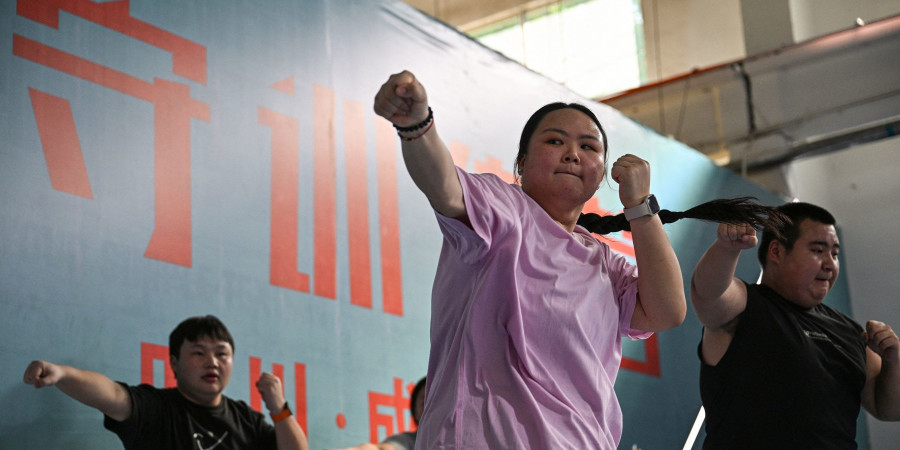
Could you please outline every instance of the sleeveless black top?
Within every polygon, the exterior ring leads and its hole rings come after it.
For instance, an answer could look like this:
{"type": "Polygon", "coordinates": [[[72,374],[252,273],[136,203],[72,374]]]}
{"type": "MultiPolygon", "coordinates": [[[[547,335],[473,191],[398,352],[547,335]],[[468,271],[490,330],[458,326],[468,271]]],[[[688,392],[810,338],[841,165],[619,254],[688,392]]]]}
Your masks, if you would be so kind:
{"type": "Polygon", "coordinates": [[[709,366],[701,361],[700,390],[707,417],[705,449],[768,449],[779,448],[802,449],[856,449],[856,423],[860,408],[861,392],[866,382],[866,345],[861,336],[862,327],[845,315],[823,304],[807,309],[788,301],[764,285],[747,285],[748,295],[746,310],[741,314],[733,340],[717,366],[709,366]]]}

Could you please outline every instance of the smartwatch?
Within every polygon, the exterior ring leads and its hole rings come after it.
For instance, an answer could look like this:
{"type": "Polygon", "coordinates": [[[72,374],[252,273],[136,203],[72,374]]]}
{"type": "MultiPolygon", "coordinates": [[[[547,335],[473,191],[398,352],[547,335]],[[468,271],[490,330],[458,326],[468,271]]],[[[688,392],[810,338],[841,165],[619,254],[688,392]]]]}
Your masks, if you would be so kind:
{"type": "Polygon", "coordinates": [[[640,204],[631,208],[625,208],[624,211],[625,218],[629,221],[642,217],[650,215],[654,215],[659,212],[660,208],[655,195],[651,194],[640,204]]]}

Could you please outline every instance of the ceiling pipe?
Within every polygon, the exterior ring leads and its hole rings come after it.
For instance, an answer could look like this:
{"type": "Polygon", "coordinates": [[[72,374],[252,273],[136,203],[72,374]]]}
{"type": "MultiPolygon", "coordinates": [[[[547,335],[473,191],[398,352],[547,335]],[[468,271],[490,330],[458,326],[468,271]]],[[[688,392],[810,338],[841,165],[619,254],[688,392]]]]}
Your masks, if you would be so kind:
{"type": "MultiPolygon", "coordinates": [[[[847,148],[853,146],[896,136],[900,133],[900,116],[896,116],[887,119],[825,135],[811,137],[798,142],[786,152],[775,157],[756,161],[747,165],[741,169],[751,172],[761,171],[776,167],[785,163],[799,158],[819,155],[847,148]]],[[[729,164],[728,168],[734,170],[739,168],[734,164],[729,164]]]]}
{"type": "Polygon", "coordinates": [[[734,71],[733,67],[736,63],[741,65],[744,72],[748,73],[769,70],[778,66],[784,60],[772,61],[773,57],[780,56],[791,61],[795,64],[820,57],[822,55],[856,43],[878,40],[900,34],[900,15],[861,25],[777,49],[759,53],[737,60],[703,68],[696,68],[689,72],[602,97],[594,98],[597,102],[607,102],[615,99],[661,88],[673,83],[712,74],[717,72],[734,71]]]}
{"type": "MultiPolygon", "coordinates": [[[[772,167],[803,156],[820,154],[845,148],[854,145],[894,136],[900,127],[895,116],[881,122],[871,120],[867,123],[852,125],[835,132],[816,136],[791,136],[788,132],[827,114],[837,113],[873,102],[885,102],[900,94],[900,90],[885,92],[816,111],[807,111],[802,116],[784,117],[787,121],[768,124],[761,130],[757,121],[757,100],[754,96],[754,83],[759,77],[789,68],[813,64],[825,58],[840,58],[843,53],[877,45],[892,46],[900,42],[900,15],[899,15],[758,54],[738,60],[693,71],[605,97],[597,100],[614,105],[651,104],[651,96],[662,96],[664,90],[673,88],[680,83],[711,88],[735,81],[742,81],[747,117],[745,135],[723,141],[721,134],[711,142],[687,142],[699,150],[709,153],[743,144],[764,143],[767,148],[748,153],[746,146],[739,157],[732,159],[725,167],[743,174],[772,167]],[[782,137],[780,143],[771,139],[777,136],[782,137]],[[634,100],[624,99],[633,96],[634,100]]],[[[897,112],[888,112],[892,116],[897,112]]]]}

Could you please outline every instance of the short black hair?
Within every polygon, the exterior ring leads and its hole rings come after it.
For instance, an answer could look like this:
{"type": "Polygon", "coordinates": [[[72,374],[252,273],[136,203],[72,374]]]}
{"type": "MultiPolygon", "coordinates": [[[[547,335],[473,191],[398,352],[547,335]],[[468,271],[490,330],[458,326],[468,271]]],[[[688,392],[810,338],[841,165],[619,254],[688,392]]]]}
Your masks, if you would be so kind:
{"type": "Polygon", "coordinates": [[[785,215],[790,220],[783,223],[776,229],[766,227],[763,231],[757,254],[760,265],[765,269],[768,248],[772,241],[779,241],[789,252],[800,235],[800,224],[807,219],[827,225],[835,225],[836,221],[832,214],[823,208],[812,204],[800,202],[785,203],[775,209],[785,215]]]}
{"type": "Polygon", "coordinates": [[[410,411],[414,422],[418,425],[419,421],[419,417],[416,416],[415,411],[417,400],[420,395],[425,395],[426,378],[424,376],[416,385],[411,393],[410,400],[410,411]]]}
{"type": "Polygon", "coordinates": [[[169,350],[170,356],[179,357],[180,353],[180,349],[184,341],[196,342],[202,338],[209,338],[218,341],[227,341],[231,346],[233,352],[235,348],[234,341],[226,326],[216,317],[212,315],[190,317],[182,321],[170,334],[169,339],[169,350]]]}

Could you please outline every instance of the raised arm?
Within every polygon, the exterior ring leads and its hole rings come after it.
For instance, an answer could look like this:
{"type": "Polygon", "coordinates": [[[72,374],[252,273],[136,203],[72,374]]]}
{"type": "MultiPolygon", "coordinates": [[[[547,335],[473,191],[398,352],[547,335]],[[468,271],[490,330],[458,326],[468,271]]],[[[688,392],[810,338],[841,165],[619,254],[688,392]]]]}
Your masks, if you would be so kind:
{"type": "Polygon", "coordinates": [[[731,342],[737,322],[737,317],[745,310],[747,299],[746,285],[734,276],[741,251],[757,245],[756,229],[749,225],[722,224],[717,228],[717,239],[703,255],[694,270],[691,282],[691,299],[694,310],[704,328],[702,343],[702,351],[705,363],[715,365],[721,359],[731,342]]]}
{"type": "Polygon", "coordinates": [[[131,416],[131,399],[126,389],[121,385],[101,374],[68,366],[58,365],[44,361],[33,361],[27,366],[23,378],[24,382],[37,388],[49,386],[55,386],[61,391],[72,398],[84,404],[97,409],[104,414],[117,421],[123,421],[131,416]]]}
{"type": "Polygon", "coordinates": [[[741,251],[755,247],[757,243],[756,230],[749,225],[720,224],[717,230],[717,239],[703,255],[694,270],[691,283],[691,300],[699,320],[708,329],[715,330],[724,327],[734,320],[745,309],[747,297],[746,285],[734,276],[741,251]]]}
{"type": "Polygon", "coordinates": [[[377,114],[385,118],[398,127],[414,127],[421,124],[423,127],[410,131],[400,131],[403,158],[412,180],[423,193],[437,212],[448,217],[463,219],[466,215],[462,188],[451,156],[446,146],[439,136],[433,119],[428,124],[429,109],[426,91],[412,73],[405,71],[390,76],[377,93],[374,102],[374,109],[377,114]]]}
{"type": "Polygon", "coordinates": [[[900,421],[900,341],[890,326],[878,321],[868,321],[866,325],[866,331],[863,336],[867,343],[867,380],[862,395],[862,406],[871,414],[880,420],[893,421],[900,421]]]}
{"type": "Polygon", "coordinates": [[[308,444],[307,437],[293,416],[292,412],[286,408],[287,404],[283,395],[283,390],[281,380],[269,372],[263,372],[256,384],[257,389],[275,423],[276,442],[278,450],[308,450],[308,444]]]}
{"type": "MultiPolygon", "coordinates": [[[[647,331],[662,331],[676,327],[683,322],[686,312],[686,303],[680,265],[661,222],[657,215],[635,218],[630,222],[635,252],[635,257],[639,271],[638,286],[638,298],[632,318],[631,328],[647,331]]],[[[623,155],[612,165],[611,176],[619,185],[619,195],[623,206],[627,208],[636,206],[649,196],[650,178],[649,162],[632,155],[623,155]]]]}

